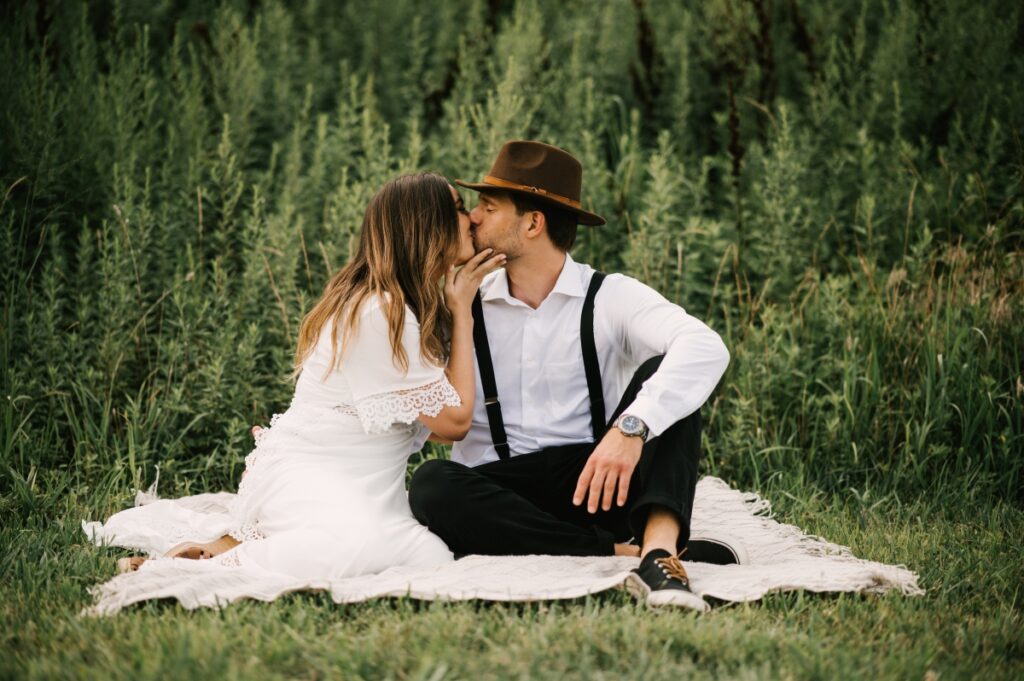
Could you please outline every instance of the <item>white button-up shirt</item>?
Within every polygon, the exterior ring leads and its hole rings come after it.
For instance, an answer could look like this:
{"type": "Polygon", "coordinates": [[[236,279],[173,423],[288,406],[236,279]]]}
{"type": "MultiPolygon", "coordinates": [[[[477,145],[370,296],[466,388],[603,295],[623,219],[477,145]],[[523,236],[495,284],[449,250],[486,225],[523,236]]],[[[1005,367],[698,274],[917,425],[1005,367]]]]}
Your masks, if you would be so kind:
{"type": "MultiPolygon", "coordinates": [[[[590,406],[580,339],[580,322],[584,300],[594,269],[577,263],[568,255],[553,289],[536,310],[510,295],[506,271],[500,270],[488,276],[481,285],[482,307],[508,443],[513,456],[560,445],[593,441],[590,406]]],[[[646,285],[623,274],[609,274],[595,298],[594,331],[607,417],[612,415],[637,367],[652,356],[665,355],[657,372],[644,385],[636,399],[624,411],[645,421],[652,437],[702,407],[728,366],[729,353],[718,334],[646,285]]],[[[492,441],[477,364],[476,398],[472,426],[466,438],[453,446],[452,460],[473,466],[499,459],[492,441]]]]}

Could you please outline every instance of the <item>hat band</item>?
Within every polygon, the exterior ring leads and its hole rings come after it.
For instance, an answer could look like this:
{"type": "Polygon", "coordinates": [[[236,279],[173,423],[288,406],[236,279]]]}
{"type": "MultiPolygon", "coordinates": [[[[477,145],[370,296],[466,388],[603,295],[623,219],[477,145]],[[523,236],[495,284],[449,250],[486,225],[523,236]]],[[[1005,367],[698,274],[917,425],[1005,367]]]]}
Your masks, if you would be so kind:
{"type": "Polygon", "coordinates": [[[490,175],[486,175],[483,180],[484,183],[493,185],[504,188],[518,190],[538,194],[570,206],[576,209],[583,210],[580,202],[535,186],[529,186],[516,183],[505,180],[490,175]]]}

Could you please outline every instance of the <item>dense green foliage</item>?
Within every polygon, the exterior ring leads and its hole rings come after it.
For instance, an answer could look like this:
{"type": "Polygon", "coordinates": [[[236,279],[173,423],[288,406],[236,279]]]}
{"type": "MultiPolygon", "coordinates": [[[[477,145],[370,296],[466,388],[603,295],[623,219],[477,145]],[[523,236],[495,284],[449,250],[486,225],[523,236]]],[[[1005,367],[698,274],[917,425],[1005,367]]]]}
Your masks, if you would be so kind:
{"type": "MultiPolygon", "coordinates": [[[[299,319],[352,249],[366,200],[388,177],[420,168],[477,180],[507,138],[538,138],[572,150],[584,163],[584,204],[608,218],[609,226],[582,231],[572,256],[608,271],[625,271],[652,285],[721,332],[733,356],[729,372],[705,409],[706,471],[781,496],[923,507],[952,524],[987,516],[994,536],[1020,537],[1024,490],[1024,282],[1024,8],[990,0],[787,0],[654,0],[301,2],[21,2],[0,8],[0,511],[5,518],[4,546],[60,514],[97,516],[121,506],[160,469],[164,495],[233,487],[250,444],[248,427],[288,405],[289,371],[299,319]]],[[[73,524],[0,560],[0,575],[20,574],[74,538],[73,524]]],[[[1003,601],[1019,627],[1020,594],[1011,581],[975,597],[1003,601]]],[[[1004,632],[1007,657],[1021,658],[1020,638],[1004,632]]],[[[59,597],[81,605],[82,583],[59,597]]],[[[25,591],[4,599],[27,607],[25,591]]]]}
{"type": "Polygon", "coordinates": [[[2,42],[3,301],[4,489],[27,484],[28,477],[70,467],[89,481],[117,466],[136,485],[160,462],[167,477],[203,486],[230,484],[249,443],[246,426],[287,405],[290,358],[300,317],[350,251],[368,195],[395,173],[431,167],[454,177],[479,177],[506,138],[541,138],[573,150],[585,164],[585,198],[611,225],[582,233],[573,255],[598,267],[635,274],[719,329],[735,357],[710,410],[708,446],[713,470],[746,484],[767,474],[798,475],[827,490],[872,485],[916,494],[945,483],[983,495],[1020,496],[1022,474],[1021,352],[1021,245],[1024,83],[1020,9],[989,3],[850,2],[836,7],[807,3],[709,2],[687,8],[675,2],[482,3],[323,3],[170,7],[45,5],[12,12],[2,42]]]}

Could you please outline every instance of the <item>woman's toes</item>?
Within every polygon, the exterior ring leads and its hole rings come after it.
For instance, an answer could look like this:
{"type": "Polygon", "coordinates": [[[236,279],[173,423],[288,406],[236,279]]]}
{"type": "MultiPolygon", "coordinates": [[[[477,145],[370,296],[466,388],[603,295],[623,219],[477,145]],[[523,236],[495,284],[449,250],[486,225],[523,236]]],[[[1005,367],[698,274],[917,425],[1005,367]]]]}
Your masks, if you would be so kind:
{"type": "Polygon", "coordinates": [[[119,559],[116,564],[118,574],[137,571],[146,558],[139,556],[133,556],[119,559]]]}

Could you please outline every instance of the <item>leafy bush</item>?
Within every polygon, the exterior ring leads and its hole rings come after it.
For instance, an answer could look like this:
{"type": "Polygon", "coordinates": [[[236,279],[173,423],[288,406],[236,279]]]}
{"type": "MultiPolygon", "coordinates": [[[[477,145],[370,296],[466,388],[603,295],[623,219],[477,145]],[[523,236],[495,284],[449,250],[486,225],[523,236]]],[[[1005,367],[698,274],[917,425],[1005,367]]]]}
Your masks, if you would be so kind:
{"type": "Polygon", "coordinates": [[[1022,214],[1024,59],[1021,8],[1011,3],[896,0],[828,3],[716,0],[689,6],[669,0],[547,3],[457,0],[441,3],[226,2],[165,5],[28,3],[1,9],[0,272],[1,491],[5,505],[29,514],[41,480],[59,470],[82,486],[142,487],[157,464],[182,491],[233,485],[249,445],[248,426],[287,406],[289,363],[299,319],[351,251],[363,209],[372,192],[394,174],[425,168],[475,180],[507,138],[540,138],[570,149],[585,165],[584,203],[609,218],[609,227],[582,232],[573,257],[642,278],[722,332],[735,360],[707,410],[707,469],[749,485],[790,477],[831,490],[876,488],[906,495],[954,493],[965,499],[1022,498],[1022,214]]]}

